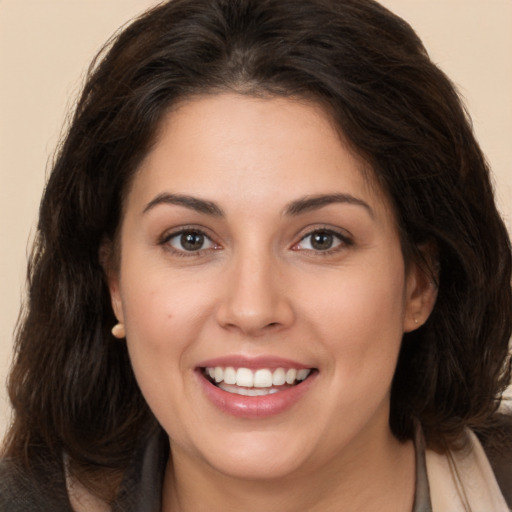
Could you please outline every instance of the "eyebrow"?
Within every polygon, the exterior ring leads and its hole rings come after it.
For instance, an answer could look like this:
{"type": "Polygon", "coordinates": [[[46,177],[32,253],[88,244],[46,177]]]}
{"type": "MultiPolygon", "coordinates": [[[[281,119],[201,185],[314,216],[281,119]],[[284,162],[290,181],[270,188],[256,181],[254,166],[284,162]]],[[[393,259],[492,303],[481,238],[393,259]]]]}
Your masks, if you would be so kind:
{"type": "Polygon", "coordinates": [[[309,211],[320,209],[331,204],[339,203],[360,206],[366,210],[373,219],[374,213],[371,207],[364,201],[349,194],[327,194],[323,195],[307,196],[291,202],[286,208],[284,213],[285,215],[296,216],[309,211]]]}
{"type": "Polygon", "coordinates": [[[224,213],[221,208],[211,201],[200,199],[192,196],[166,193],[162,193],[157,196],[147,204],[142,213],[146,213],[157,206],[162,204],[183,206],[183,207],[205,214],[217,217],[223,217],[224,213]]]}
{"type": "MultiPolygon", "coordinates": [[[[364,207],[373,219],[374,215],[372,208],[364,201],[349,194],[322,194],[324,195],[306,196],[288,204],[284,211],[284,216],[296,216],[314,210],[320,209],[331,204],[349,204],[364,207]]],[[[205,214],[217,217],[225,217],[223,210],[218,205],[211,201],[197,198],[192,196],[186,195],[166,193],[162,193],[157,196],[147,204],[143,211],[144,214],[159,205],[165,204],[182,206],[189,209],[205,214]]]]}

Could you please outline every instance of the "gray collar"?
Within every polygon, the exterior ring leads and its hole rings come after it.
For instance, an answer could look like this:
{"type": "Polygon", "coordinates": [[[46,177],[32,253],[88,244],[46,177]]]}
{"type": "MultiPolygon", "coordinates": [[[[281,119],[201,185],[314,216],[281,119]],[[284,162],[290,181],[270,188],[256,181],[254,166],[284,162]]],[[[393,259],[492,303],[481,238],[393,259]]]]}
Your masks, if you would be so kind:
{"type": "Polygon", "coordinates": [[[428,478],[426,466],[425,445],[425,441],[422,429],[418,422],[416,423],[415,430],[415,436],[414,441],[416,460],[416,475],[415,494],[413,512],[432,512],[432,508],[428,478]]]}

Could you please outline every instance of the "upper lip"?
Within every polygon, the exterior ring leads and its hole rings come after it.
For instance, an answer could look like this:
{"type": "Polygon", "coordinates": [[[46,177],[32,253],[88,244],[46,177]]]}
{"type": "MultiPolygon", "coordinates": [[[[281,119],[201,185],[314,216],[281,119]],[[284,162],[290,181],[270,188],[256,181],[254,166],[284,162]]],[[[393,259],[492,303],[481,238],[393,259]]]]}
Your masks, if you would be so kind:
{"type": "Polygon", "coordinates": [[[304,364],[294,360],[275,356],[267,356],[249,357],[242,355],[227,355],[225,356],[217,357],[200,362],[197,367],[201,368],[214,367],[231,367],[238,368],[259,369],[263,368],[272,369],[282,368],[307,369],[314,368],[310,365],[304,364]]]}

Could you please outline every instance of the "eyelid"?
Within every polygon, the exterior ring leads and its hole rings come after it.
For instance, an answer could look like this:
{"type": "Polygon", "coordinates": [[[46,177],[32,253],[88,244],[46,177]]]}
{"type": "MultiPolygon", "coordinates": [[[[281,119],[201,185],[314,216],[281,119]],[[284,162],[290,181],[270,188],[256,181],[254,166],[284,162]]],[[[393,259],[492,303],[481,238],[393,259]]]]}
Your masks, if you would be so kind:
{"type": "Polygon", "coordinates": [[[300,250],[325,255],[333,252],[337,252],[342,249],[353,245],[354,243],[352,236],[343,230],[325,226],[317,226],[313,227],[309,227],[306,232],[300,235],[299,241],[293,244],[291,248],[293,250],[300,250]],[[323,250],[317,250],[313,248],[309,249],[297,248],[304,240],[318,232],[330,234],[340,242],[333,247],[323,250]]]}
{"type": "Polygon", "coordinates": [[[222,248],[220,244],[214,240],[215,239],[206,232],[209,231],[201,227],[191,225],[189,226],[181,226],[165,232],[158,241],[158,245],[164,246],[169,251],[177,255],[186,257],[191,256],[197,256],[202,254],[205,252],[213,250],[218,250],[222,248]],[[187,233],[193,233],[200,234],[211,243],[212,246],[192,251],[177,248],[170,244],[170,241],[175,238],[187,233]]]}
{"type": "MultiPolygon", "coordinates": [[[[201,226],[193,225],[186,225],[177,227],[167,231],[159,238],[158,245],[164,246],[169,251],[180,256],[196,256],[214,250],[222,249],[222,247],[209,232],[209,230],[201,226]],[[180,249],[172,246],[169,242],[174,238],[182,235],[186,233],[196,233],[205,237],[210,243],[209,247],[193,250],[180,249]]],[[[290,247],[291,250],[299,251],[307,251],[313,253],[326,255],[335,252],[337,252],[354,244],[352,235],[345,230],[323,225],[317,225],[304,228],[299,236],[299,240],[290,247]],[[333,247],[323,250],[311,248],[306,249],[298,247],[304,240],[318,232],[330,234],[339,242],[333,247]]]]}

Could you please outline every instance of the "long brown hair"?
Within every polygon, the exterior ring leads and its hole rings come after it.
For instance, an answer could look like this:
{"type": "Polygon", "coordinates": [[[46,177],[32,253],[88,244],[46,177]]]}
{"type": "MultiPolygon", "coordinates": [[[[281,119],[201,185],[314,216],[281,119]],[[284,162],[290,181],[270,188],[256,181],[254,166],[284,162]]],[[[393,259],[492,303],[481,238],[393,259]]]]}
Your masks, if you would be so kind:
{"type": "Polygon", "coordinates": [[[464,426],[486,433],[510,377],[508,342],[512,331],[511,259],[508,235],[495,206],[488,168],[456,91],[444,74],[432,63],[416,34],[407,24],[373,0],[176,0],[160,5],[132,23],[104,48],[93,64],[69,130],[58,153],[42,201],[37,236],[29,268],[29,294],[27,308],[17,334],[16,356],[8,384],[15,417],[6,441],[5,454],[30,467],[43,461],[60,460],[64,452],[75,466],[92,475],[95,469],[123,472],[138,440],[155,422],[137,386],[124,343],[113,340],[109,330],[115,322],[99,255],[103,242],[115,239],[124,197],[132,176],[151,146],[162,117],[177,102],[192,95],[228,90],[246,94],[305,97],[321,102],[355,150],[365,158],[396,208],[405,258],[419,259],[421,244],[434,243],[438,252],[438,300],[429,321],[416,332],[405,335],[392,389],[390,424],[398,439],[412,438],[414,417],[423,424],[428,444],[441,450],[454,445],[464,426]]]}

